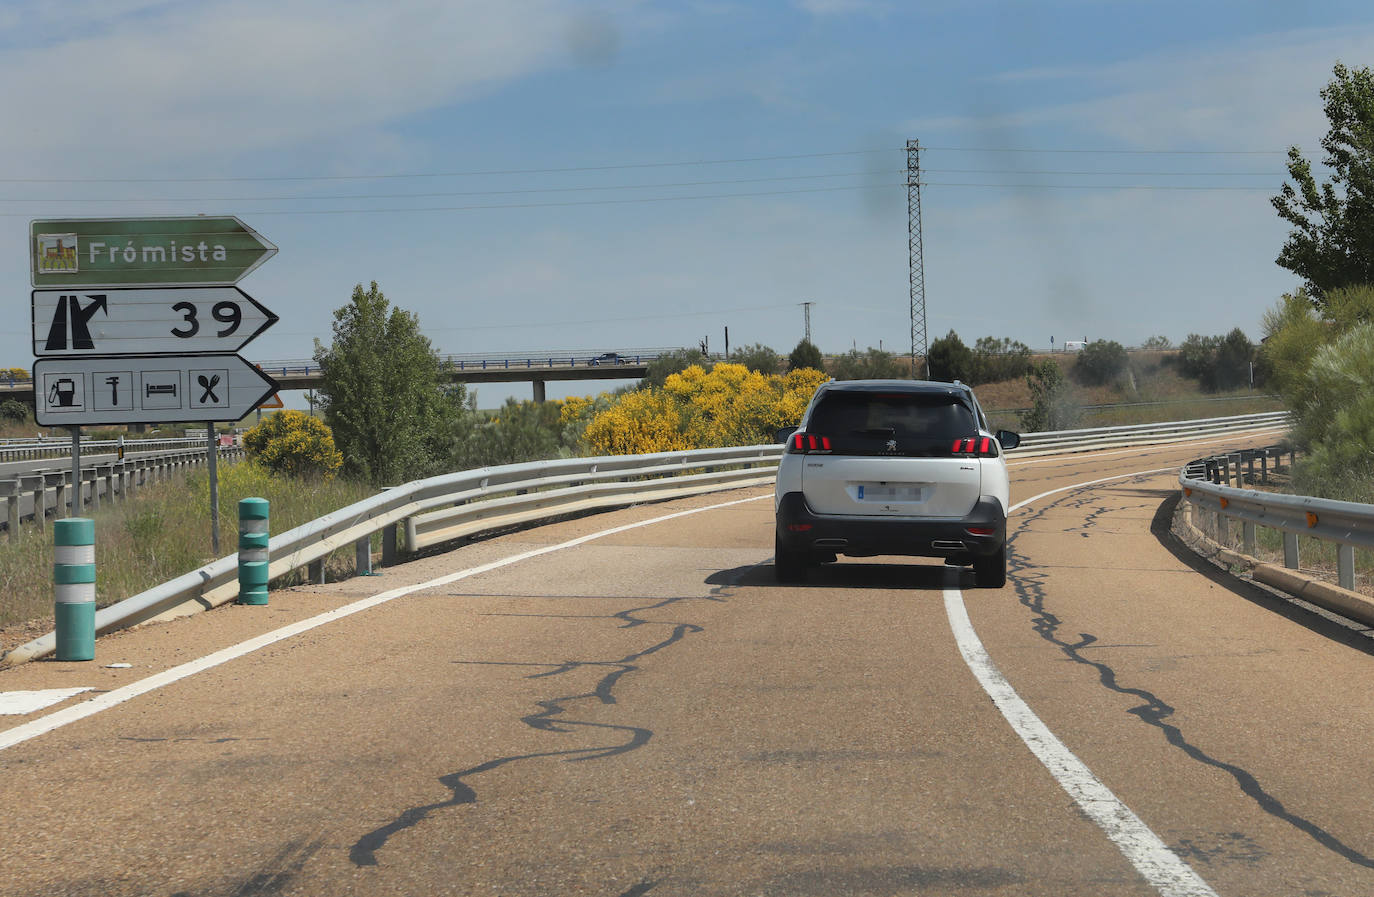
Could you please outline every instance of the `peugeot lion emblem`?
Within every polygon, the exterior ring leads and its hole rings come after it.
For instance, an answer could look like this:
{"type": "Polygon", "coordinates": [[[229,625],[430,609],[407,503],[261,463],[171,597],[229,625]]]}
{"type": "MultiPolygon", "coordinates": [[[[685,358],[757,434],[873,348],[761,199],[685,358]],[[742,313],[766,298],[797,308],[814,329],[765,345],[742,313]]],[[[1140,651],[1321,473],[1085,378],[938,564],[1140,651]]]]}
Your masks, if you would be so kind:
{"type": "Polygon", "coordinates": [[[886,444],[886,449],[889,451],[897,451],[897,443],[895,439],[889,439],[886,444]]]}

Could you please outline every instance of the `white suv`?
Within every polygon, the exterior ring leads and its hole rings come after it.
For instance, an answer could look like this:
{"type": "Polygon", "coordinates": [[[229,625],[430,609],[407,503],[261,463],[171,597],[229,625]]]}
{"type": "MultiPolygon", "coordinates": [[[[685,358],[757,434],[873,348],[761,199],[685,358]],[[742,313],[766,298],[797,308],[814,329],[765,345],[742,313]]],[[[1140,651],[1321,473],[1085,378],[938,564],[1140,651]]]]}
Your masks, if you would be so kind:
{"type": "Polygon", "coordinates": [[[801,581],[808,565],[831,561],[839,554],[861,557],[883,555],[941,557],[951,564],[973,566],[977,587],[1003,587],[1006,577],[1006,520],[1009,503],[1009,479],[1003,451],[1019,444],[1020,436],[1007,430],[993,433],[971,389],[962,383],[899,380],[829,381],[817,390],[798,427],[780,430],[777,438],[788,446],[779,465],[775,490],[775,571],[779,582],[801,581]]]}

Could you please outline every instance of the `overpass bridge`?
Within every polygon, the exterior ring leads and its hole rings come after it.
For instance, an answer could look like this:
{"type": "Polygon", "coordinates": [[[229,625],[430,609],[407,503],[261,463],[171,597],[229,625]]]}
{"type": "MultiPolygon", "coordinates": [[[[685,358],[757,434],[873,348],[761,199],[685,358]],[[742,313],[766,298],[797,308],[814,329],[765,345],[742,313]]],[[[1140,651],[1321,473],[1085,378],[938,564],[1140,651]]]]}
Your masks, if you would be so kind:
{"type": "MultiPolygon", "coordinates": [[[[681,350],[675,347],[646,349],[634,349],[616,353],[595,353],[584,350],[562,350],[493,354],[453,354],[440,356],[444,376],[451,381],[469,383],[532,382],[534,401],[545,401],[546,382],[551,381],[641,379],[646,376],[649,363],[660,356],[681,350]]],[[[251,362],[279,383],[282,390],[312,390],[322,383],[321,367],[314,359],[277,359],[251,362]]],[[[33,382],[30,378],[0,377],[0,399],[11,398],[33,405],[33,382]]]]}

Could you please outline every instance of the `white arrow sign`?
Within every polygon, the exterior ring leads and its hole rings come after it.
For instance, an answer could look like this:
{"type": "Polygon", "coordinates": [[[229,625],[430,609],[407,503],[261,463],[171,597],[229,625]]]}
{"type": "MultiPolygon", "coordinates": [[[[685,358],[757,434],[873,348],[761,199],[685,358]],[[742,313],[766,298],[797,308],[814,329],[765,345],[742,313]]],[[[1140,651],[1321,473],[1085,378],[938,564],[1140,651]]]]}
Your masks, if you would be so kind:
{"type": "Polygon", "coordinates": [[[42,426],[78,426],[96,424],[171,422],[178,421],[236,421],[247,415],[278,389],[278,384],[240,356],[231,354],[182,356],[118,356],[39,359],[33,369],[37,423],[42,426]]]}
{"type": "Polygon", "coordinates": [[[33,352],[37,356],[80,356],[170,354],[235,352],[278,321],[278,317],[236,286],[127,289],[39,290],[32,291],[33,352]]]}

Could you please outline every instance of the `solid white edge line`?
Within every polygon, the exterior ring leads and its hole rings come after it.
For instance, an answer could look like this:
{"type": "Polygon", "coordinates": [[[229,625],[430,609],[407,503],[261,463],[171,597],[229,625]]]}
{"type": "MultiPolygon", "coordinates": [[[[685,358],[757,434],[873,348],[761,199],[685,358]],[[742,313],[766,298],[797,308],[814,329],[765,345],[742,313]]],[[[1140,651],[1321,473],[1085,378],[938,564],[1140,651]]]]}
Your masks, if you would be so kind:
{"type": "Polygon", "coordinates": [[[310,630],[413,593],[444,585],[540,556],[634,529],[695,514],[773,497],[765,494],[677,512],[600,531],[557,544],[530,550],[432,579],[425,582],[383,592],[297,622],[164,671],[0,733],[0,750],[4,750],[128,701],[134,698],[310,630]]]}
{"type": "MultiPolygon", "coordinates": [[[[949,624],[964,662],[1015,732],[1087,816],[1105,833],[1143,878],[1164,897],[1217,897],[1216,892],[1133,812],[1093,775],[1090,769],[1059,740],[1020,697],[993,662],[971,623],[961,590],[947,587],[942,593],[949,624]]],[[[1112,476],[1050,490],[1019,502],[1010,509],[1009,514],[1047,496],[1099,484],[1144,475],[1177,471],[1176,466],[1112,476]]]]}

